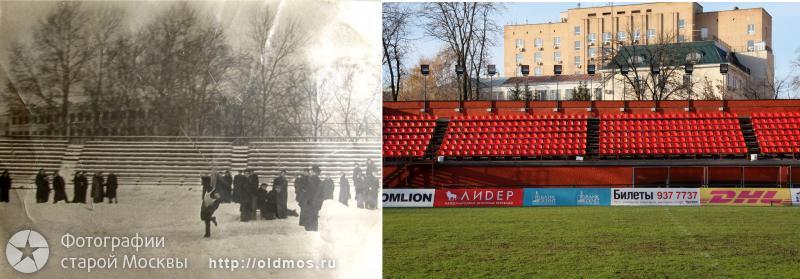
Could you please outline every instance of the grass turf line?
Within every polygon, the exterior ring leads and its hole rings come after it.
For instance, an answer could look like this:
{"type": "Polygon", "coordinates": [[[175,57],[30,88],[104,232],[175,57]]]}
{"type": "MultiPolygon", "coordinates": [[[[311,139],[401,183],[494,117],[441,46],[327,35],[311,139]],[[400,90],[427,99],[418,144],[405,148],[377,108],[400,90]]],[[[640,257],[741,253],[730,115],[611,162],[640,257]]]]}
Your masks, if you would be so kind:
{"type": "Polygon", "coordinates": [[[458,208],[408,209],[386,208],[383,212],[383,273],[386,278],[608,278],[687,278],[800,278],[800,208],[784,207],[761,208],[757,207],[543,207],[539,208],[458,208]]]}

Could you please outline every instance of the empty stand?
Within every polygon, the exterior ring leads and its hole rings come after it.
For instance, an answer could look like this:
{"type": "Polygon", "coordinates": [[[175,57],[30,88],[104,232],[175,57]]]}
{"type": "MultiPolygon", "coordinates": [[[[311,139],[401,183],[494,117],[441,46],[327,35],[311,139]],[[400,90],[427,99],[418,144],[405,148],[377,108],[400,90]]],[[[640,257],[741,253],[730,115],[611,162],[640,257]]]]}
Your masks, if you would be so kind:
{"type": "MultiPolygon", "coordinates": [[[[372,159],[379,173],[381,166],[380,142],[372,141],[370,142],[254,142],[249,144],[249,152],[248,167],[255,170],[259,176],[260,182],[271,184],[273,178],[277,176],[280,170],[286,169],[291,177],[298,175],[305,169],[315,164],[321,167],[322,177],[331,176],[338,186],[338,179],[342,172],[352,181],[352,171],[355,163],[359,164],[363,173],[367,159],[372,159]]],[[[295,179],[290,178],[290,186],[295,179]]],[[[381,175],[377,172],[376,177],[381,175]]]]}
{"type": "Polygon", "coordinates": [[[383,123],[384,127],[383,140],[383,156],[387,158],[398,158],[402,157],[415,158],[423,158],[427,150],[436,126],[436,120],[433,116],[425,115],[421,116],[411,115],[389,115],[384,117],[383,123]]]}
{"type": "Polygon", "coordinates": [[[792,154],[800,154],[800,112],[779,112],[775,113],[755,113],[750,116],[761,153],[771,155],[792,154]]]}
{"type": "Polygon", "coordinates": [[[33,184],[36,172],[40,169],[44,169],[49,175],[53,171],[59,169],[67,146],[67,142],[58,140],[41,140],[19,139],[0,139],[0,172],[7,169],[11,175],[15,187],[33,184]]]}
{"type": "Polygon", "coordinates": [[[629,155],[643,156],[696,155],[743,155],[747,153],[744,139],[736,115],[728,113],[684,113],[682,114],[622,114],[605,116],[601,118],[600,131],[600,155],[624,156],[629,155]]]}
{"type": "Polygon", "coordinates": [[[587,117],[579,115],[501,115],[499,116],[457,116],[451,121],[438,155],[454,157],[568,157],[586,154],[587,117]]]}

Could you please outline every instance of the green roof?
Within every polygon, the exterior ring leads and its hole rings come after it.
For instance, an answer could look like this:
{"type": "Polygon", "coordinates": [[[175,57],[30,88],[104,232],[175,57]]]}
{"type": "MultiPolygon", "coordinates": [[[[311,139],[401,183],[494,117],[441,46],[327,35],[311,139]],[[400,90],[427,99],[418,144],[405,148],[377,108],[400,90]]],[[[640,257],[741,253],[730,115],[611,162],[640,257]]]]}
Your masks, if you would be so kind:
{"type": "Polygon", "coordinates": [[[740,64],[736,58],[734,53],[731,53],[731,59],[729,61],[727,52],[719,47],[712,41],[699,41],[697,42],[692,42],[669,44],[643,45],[631,45],[623,46],[616,54],[611,63],[608,63],[605,68],[609,68],[613,65],[627,65],[631,57],[638,56],[642,57],[641,62],[636,64],[636,67],[649,67],[651,59],[657,59],[662,65],[677,66],[687,64],[687,57],[692,53],[700,53],[700,59],[694,65],[730,63],[746,72],[750,72],[747,68],[740,64]]]}

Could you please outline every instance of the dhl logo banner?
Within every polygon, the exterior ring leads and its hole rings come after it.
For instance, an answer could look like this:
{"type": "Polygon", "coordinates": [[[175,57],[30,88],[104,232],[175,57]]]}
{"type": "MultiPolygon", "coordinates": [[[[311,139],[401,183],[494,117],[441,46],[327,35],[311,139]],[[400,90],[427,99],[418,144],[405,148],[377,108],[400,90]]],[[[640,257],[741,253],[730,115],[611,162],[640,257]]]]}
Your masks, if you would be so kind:
{"type": "Polygon", "coordinates": [[[700,200],[702,205],[718,205],[741,206],[792,206],[790,190],[785,188],[700,188],[700,200]]]}

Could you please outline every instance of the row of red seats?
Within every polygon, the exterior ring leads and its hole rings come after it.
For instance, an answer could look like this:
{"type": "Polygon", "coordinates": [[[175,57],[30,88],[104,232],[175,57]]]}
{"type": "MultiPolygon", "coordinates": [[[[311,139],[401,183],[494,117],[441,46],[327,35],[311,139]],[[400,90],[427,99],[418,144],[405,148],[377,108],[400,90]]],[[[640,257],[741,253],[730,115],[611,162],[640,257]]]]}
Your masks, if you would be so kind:
{"type": "Polygon", "coordinates": [[[766,147],[800,147],[800,140],[796,140],[776,141],[763,141],[761,146],[766,147]]]}
{"type": "Polygon", "coordinates": [[[425,153],[424,151],[414,150],[384,150],[383,153],[383,157],[391,158],[392,157],[423,157],[425,153]]]}
{"type": "Polygon", "coordinates": [[[654,137],[649,137],[611,138],[607,138],[601,141],[601,143],[625,143],[629,142],[633,143],[640,142],[665,142],[669,143],[692,142],[702,142],[706,141],[711,142],[737,142],[736,138],[731,136],[723,136],[719,137],[672,137],[668,138],[654,137]]]}
{"type": "Polygon", "coordinates": [[[788,124],[780,123],[782,124],[754,124],[754,129],[763,130],[795,130],[800,129],[800,123],[788,124]]]}
{"type": "Polygon", "coordinates": [[[754,120],[758,118],[796,118],[800,117],[800,112],[758,112],[752,114],[751,117],[754,120]]]}
{"type": "Polygon", "coordinates": [[[485,133],[508,132],[508,133],[515,132],[585,132],[587,131],[586,127],[450,127],[447,132],[462,133],[485,133]]]}
{"type": "Polygon", "coordinates": [[[541,127],[552,126],[564,126],[568,127],[577,126],[586,126],[588,121],[582,120],[537,120],[539,121],[531,120],[526,121],[469,121],[451,122],[449,126],[456,127],[490,127],[494,126],[505,127],[537,126],[541,127]]]}
{"type": "Polygon", "coordinates": [[[752,118],[752,123],[759,124],[780,124],[784,123],[787,124],[796,123],[800,123],[800,118],[754,118],[753,120],[752,118]]]}
{"type": "Polygon", "coordinates": [[[668,120],[659,119],[657,120],[604,120],[604,125],[613,126],[633,126],[648,125],[652,126],[671,125],[704,125],[739,124],[738,119],[690,119],[668,120]]]}
{"type": "Polygon", "coordinates": [[[445,156],[465,156],[469,157],[476,156],[514,156],[518,157],[551,156],[577,156],[585,154],[585,149],[536,149],[531,148],[527,149],[510,149],[494,150],[490,149],[474,150],[441,150],[438,155],[445,156]]]}
{"type": "Polygon", "coordinates": [[[565,143],[563,144],[572,143],[586,143],[586,138],[566,139],[551,139],[546,139],[491,139],[469,140],[445,140],[449,143],[447,145],[479,144],[552,144],[550,143],[556,144],[565,143]]]}
{"type": "Polygon", "coordinates": [[[435,128],[384,128],[384,133],[387,134],[422,134],[433,133],[434,129],[435,128]]]}
{"type": "Polygon", "coordinates": [[[783,154],[796,153],[800,153],[800,147],[796,146],[791,146],[793,147],[761,147],[761,152],[767,154],[783,154]]]}
{"type": "Polygon", "coordinates": [[[756,136],[772,136],[779,135],[796,136],[800,136],[800,130],[756,130],[755,132],[756,136]]]}
{"type": "Polygon", "coordinates": [[[565,120],[574,119],[587,119],[589,115],[574,115],[568,114],[560,115],[539,115],[521,114],[519,115],[458,115],[452,118],[453,121],[463,121],[486,120],[525,120],[548,119],[561,119],[565,120]]]}
{"type": "Polygon", "coordinates": [[[432,136],[431,134],[384,134],[383,137],[384,140],[429,140],[433,137],[432,136]]]}
{"type": "Polygon", "coordinates": [[[450,134],[446,134],[444,139],[527,139],[560,138],[581,138],[585,139],[585,134],[577,133],[493,133],[473,134],[469,134],[454,133],[450,134]]]}
{"type": "Polygon", "coordinates": [[[623,149],[608,149],[602,154],[607,155],[717,155],[740,154],[745,154],[748,150],[745,148],[629,148],[623,149]]]}
{"type": "Polygon", "coordinates": [[[744,145],[734,145],[732,146],[724,142],[673,142],[669,143],[659,142],[638,142],[634,143],[601,143],[600,148],[620,149],[663,148],[733,148],[744,148],[744,145]]]}
{"type": "Polygon", "coordinates": [[[419,145],[399,144],[401,145],[393,144],[384,144],[383,148],[385,149],[383,150],[390,150],[409,151],[413,151],[418,150],[425,151],[428,147],[424,145],[419,145]]]}
{"type": "Polygon", "coordinates": [[[726,130],[738,130],[740,129],[739,125],[724,124],[722,125],[674,125],[671,124],[667,125],[653,125],[625,126],[601,126],[600,131],[668,131],[672,131],[695,130],[699,131],[703,130],[707,131],[726,130]]]}
{"type": "Polygon", "coordinates": [[[725,113],[712,112],[708,113],[689,113],[667,114],[652,113],[650,114],[619,114],[605,115],[601,116],[601,120],[616,119],[710,119],[733,118],[737,118],[739,114],[733,113],[725,113]]]}
{"type": "Polygon", "coordinates": [[[406,121],[423,120],[427,120],[431,121],[436,120],[436,117],[431,115],[385,115],[383,118],[384,121],[406,121]]]}
{"type": "Polygon", "coordinates": [[[738,130],[706,131],[706,130],[685,130],[681,131],[666,131],[626,132],[600,132],[600,139],[601,141],[607,138],[616,138],[620,137],[624,138],[637,137],[659,137],[666,138],[689,137],[699,137],[722,136],[735,136],[737,139],[743,134],[738,130]]]}
{"type": "Polygon", "coordinates": [[[417,146],[427,146],[428,142],[430,141],[416,140],[384,140],[383,145],[384,143],[384,147],[388,145],[393,145],[402,146],[406,145],[417,146]]]}
{"type": "Polygon", "coordinates": [[[384,127],[435,127],[437,123],[430,121],[388,121],[384,122],[384,127]]]}

